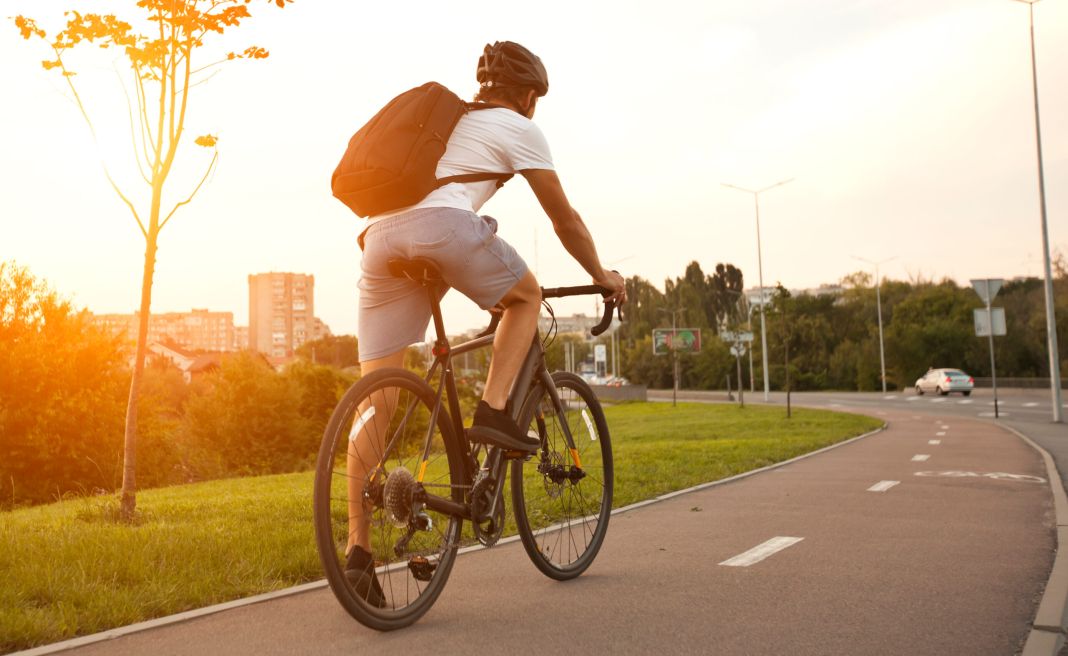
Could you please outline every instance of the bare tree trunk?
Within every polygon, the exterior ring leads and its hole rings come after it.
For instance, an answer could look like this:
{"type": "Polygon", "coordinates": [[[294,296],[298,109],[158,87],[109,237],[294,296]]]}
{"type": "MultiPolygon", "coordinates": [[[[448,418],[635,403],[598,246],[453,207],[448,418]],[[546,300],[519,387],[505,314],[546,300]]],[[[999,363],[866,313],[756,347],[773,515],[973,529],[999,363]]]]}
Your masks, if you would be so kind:
{"type": "Polygon", "coordinates": [[[147,340],[150,316],[151,296],[156,257],[158,232],[154,222],[147,237],[143,273],[138,335],[135,359],[131,380],[125,424],[123,482],[121,492],[121,517],[127,521],[133,518],[136,506],[136,446],[138,433],[137,412],[140,388],[147,351],[147,340]]]}

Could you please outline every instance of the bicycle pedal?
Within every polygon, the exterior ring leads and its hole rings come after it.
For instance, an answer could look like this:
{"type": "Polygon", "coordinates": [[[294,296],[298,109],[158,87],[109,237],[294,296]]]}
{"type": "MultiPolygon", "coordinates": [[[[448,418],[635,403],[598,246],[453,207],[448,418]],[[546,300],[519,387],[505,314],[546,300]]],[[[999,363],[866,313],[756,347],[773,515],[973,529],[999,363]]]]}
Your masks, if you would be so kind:
{"type": "Polygon", "coordinates": [[[424,557],[420,556],[414,556],[408,561],[408,566],[414,578],[419,581],[426,582],[430,581],[437,566],[437,563],[432,563],[424,557]]]}

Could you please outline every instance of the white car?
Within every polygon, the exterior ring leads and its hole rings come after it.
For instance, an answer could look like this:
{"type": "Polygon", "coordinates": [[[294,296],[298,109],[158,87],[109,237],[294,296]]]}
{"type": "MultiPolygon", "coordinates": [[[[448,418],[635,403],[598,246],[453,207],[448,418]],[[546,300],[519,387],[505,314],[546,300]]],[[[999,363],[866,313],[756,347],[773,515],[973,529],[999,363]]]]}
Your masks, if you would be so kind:
{"type": "Polygon", "coordinates": [[[959,369],[939,368],[929,370],[925,375],[917,380],[915,384],[916,393],[921,396],[926,392],[936,392],[940,395],[946,395],[952,392],[959,392],[968,397],[974,388],[974,378],[959,369]]]}

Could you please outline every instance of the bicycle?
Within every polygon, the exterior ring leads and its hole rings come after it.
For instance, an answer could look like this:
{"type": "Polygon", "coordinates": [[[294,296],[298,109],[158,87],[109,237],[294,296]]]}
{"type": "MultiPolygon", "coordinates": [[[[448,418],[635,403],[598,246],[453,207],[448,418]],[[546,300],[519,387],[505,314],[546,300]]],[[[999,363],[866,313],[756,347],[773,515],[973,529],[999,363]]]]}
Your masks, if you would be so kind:
{"type": "MultiPolygon", "coordinates": [[[[512,389],[506,409],[517,422],[537,436],[542,445],[532,454],[469,442],[463,424],[464,408],[458,389],[453,367],[454,357],[491,345],[500,315],[495,313],[489,327],[470,341],[451,347],[447,340],[439,302],[442,280],[432,261],[417,259],[389,261],[390,273],[420,282],[428,292],[436,335],[433,364],[424,378],[404,369],[380,369],[357,381],[343,396],[327,425],[317,460],[313,503],[317,547],[328,583],[340,603],[351,616],[370,628],[385,631],[407,627],[428,611],[443,590],[461,545],[478,543],[490,548],[498,541],[506,527],[505,480],[509,472],[515,526],[528,557],[545,576],[562,581],[577,577],[590,566],[604,541],[612,504],[613,471],[610,435],[601,406],[589,385],[576,374],[547,371],[543,340],[536,334],[512,389]],[[368,521],[374,583],[354,584],[344,570],[347,550],[353,546],[354,522],[368,521]],[[437,388],[430,386],[437,373],[437,388]]],[[[542,289],[543,299],[592,294],[610,295],[606,287],[587,286],[542,289]]],[[[611,325],[614,304],[606,299],[603,320],[590,331],[598,336],[611,325]]]]}

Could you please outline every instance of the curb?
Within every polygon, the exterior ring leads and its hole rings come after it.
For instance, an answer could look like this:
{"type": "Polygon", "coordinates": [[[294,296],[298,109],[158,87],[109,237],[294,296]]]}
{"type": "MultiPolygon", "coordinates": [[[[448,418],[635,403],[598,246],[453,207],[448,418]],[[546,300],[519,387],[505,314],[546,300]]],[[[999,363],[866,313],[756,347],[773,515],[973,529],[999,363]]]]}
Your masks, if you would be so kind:
{"type": "Polygon", "coordinates": [[[1068,549],[1061,549],[1061,545],[1068,545],[1068,497],[1054,460],[1048,452],[1020,431],[1003,424],[994,424],[1016,435],[1040,454],[1044,461],[1053,498],[1057,549],[1053,565],[1028,636],[1020,656],[1056,656],[1065,644],[1068,624],[1068,549]]]}
{"type": "MultiPolygon", "coordinates": [[[[57,653],[98,643],[153,629],[180,623],[226,611],[328,587],[327,581],[322,579],[296,586],[149,620],[88,635],[12,653],[8,656],[40,656],[57,653]]],[[[612,510],[609,516],[614,516],[709,488],[734,482],[768,471],[780,468],[804,459],[835,449],[880,433],[888,427],[885,421],[882,426],[871,431],[783,461],[714,481],[667,493],[612,510]]],[[[472,545],[459,549],[458,555],[480,551],[487,548],[481,545],[472,545]]],[[[521,537],[517,534],[498,540],[497,545],[519,541],[521,537]]],[[[1066,512],[1068,512],[1068,500],[1066,500],[1066,512]]],[[[1068,576],[1064,581],[1068,587],[1068,576]]],[[[1063,516],[1058,512],[1058,518],[1063,516]]]]}

